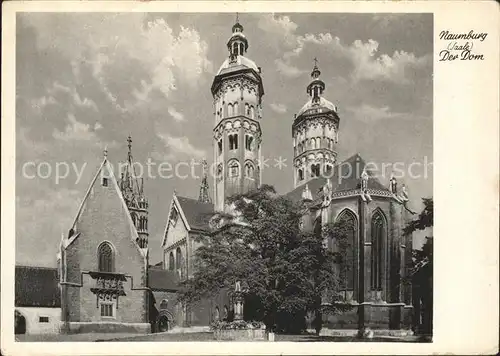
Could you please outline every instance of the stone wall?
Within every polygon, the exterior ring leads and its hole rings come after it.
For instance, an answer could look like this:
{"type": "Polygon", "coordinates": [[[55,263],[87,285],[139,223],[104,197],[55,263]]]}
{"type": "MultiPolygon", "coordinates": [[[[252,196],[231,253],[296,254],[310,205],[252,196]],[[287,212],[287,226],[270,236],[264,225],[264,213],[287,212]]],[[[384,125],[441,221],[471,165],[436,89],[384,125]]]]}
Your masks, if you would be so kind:
{"type": "Polygon", "coordinates": [[[66,259],[67,281],[71,285],[64,285],[62,289],[63,319],[67,318],[68,322],[88,322],[95,323],[99,322],[136,323],[148,323],[148,300],[146,286],[146,266],[147,260],[143,257],[134,240],[134,228],[127,210],[114,186],[114,182],[109,178],[107,186],[102,186],[100,177],[98,177],[86,201],[75,227],[75,232],[80,234],[66,250],[66,259]],[[114,272],[126,275],[126,279],[123,283],[125,295],[118,298],[114,320],[104,320],[101,316],[97,296],[89,289],[95,286],[95,281],[86,272],[98,270],[98,246],[105,241],[109,242],[114,248],[114,272]]]}
{"type": "Polygon", "coordinates": [[[61,318],[61,308],[26,307],[16,307],[15,309],[24,317],[26,328],[26,334],[56,334],[60,332],[61,318]]]}

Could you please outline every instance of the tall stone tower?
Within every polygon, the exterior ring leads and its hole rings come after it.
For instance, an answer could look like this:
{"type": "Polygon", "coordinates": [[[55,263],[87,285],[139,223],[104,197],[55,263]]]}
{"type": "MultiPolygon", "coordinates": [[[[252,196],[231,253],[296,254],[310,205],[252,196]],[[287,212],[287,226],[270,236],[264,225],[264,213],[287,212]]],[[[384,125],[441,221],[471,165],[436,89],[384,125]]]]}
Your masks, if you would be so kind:
{"type": "Polygon", "coordinates": [[[137,242],[140,248],[147,248],[148,244],[148,201],[145,196],[143,189],[144,186],[143,179],[138,177],[134,169],[134,165],[131,148],[132,148],[132,140],[130,135],[127,140],[128,144],[128,153],[126,162],[119,181],[119,186],[137,231],[139,237],[137,242]]]}
{"type": "Polygon", "coordinates": [[[299,186],[313,178],[319,176],[324,175],[328,176],[333,174],[333,166],[335,165],[337,153],[336,146],[338,142],[339,117],[337,113],[337,107],[329,101],[325,99],[322,95],[326,87],[324,82],[320,78],[321,73],[317,65],[317,59],[311,73],[311,81],[307,87],[307,93],[311,98],[296,115],[292,127],[292,132],[294,152],[294,187],[299,186]]]}
{"type": "Polygon", "coordinates": [[[214,203],[216,211],[223,211],[226,206],[227,198],[233,194],[244,193],[258,187],[261,181],[261,171],[258,163],[261,152],[261,140],[262,134],[260,122],[262,118],[262,97],[264,93],[260,68],[251,60],[244,56],[248,48],[248,41],[243,33],[243,27],[237,20],[232,29],[232,34],[227,43],[229,55],[218,71],[211,88],[213,99],[215,122],[213,131],[215,172],[214,177],[214,203]]]}

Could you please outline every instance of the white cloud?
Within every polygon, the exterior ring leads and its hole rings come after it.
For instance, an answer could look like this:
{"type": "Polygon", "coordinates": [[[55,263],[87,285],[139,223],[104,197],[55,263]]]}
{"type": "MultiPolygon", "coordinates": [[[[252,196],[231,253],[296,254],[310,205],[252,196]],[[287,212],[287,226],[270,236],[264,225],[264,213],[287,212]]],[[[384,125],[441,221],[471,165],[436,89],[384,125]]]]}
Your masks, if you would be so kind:
{"type": "MultiPolygon", "coordinates": [[[[333,56],[347,59],[352,65],[351,79],[355,82],[366,80],[384,80],[404,84],[408,83],[407,74],[408,69],[421,67],[431,63],[432,58],[428,56],[417,57],[412,53],[401,51],[396,51],[391,55],[378,52],[379,43],[372,39],[365,42],[358,40],[349,45],[342,44],[340,39],[329,33],[325,33],[298,35],[295,30],[299,27],[286,16],[278,17],[272,14],[259,18],[259,27],[270,34],[269,41],[276,39],[290,49],[284,52],[282,58],[275,60],[277,70],[287,77],[294,78],[306,72],[293,65],[293,60],[302,55],[306,47],[311,45],[323,47],[333,56]]],[[[314,57],[311,49],[311,58],[314,57]]]]}
{"type": "Polygon", "coordinates": [[[158,152],[154,152],[152,155],[153,158],[161,160],[166,159],[164,160],[178,159],[186,156],[190,158],[199,159],[203,158],[207,156],[206,150],[199,149],[192,145],[189,140],[186,136],[179,137],[175,137],[165,133],[157,133],[157,135],[162,141],[165,145],[169,152],[168,154],[164,155],[158,152]]]}
{"type": "Polygon", "coordinates": [[[69,113],[68,116],[69,123],[66,127],[64,133],[56,129],[54,130],[53,135],[55,139],[68,142],[69,141],[92,141],[97,139],[96,135],[94,131],[90,130],[90,125],[83,123],[79,122],[72,113],[69,113]]]}
{"type": "MultiPolygon", "coordinates": [[[[63,85],[56,81],[52,85],[52,87],[48,89],[48,93],[52,95],[56,96],[60,93],[64,93],[68,95],[72,98],[74,105],[81,108],[88,108],[92,109],[97,112],[98,110],[96,103],[92,100],[85,97],[83,99],[77,91],[75,87],[70,87],[63,85]]],[[[57,101],[53,100],[49,103],[55,104],[57,101]]],[[[52,96],[48,98],[54,99],[52,96]]]]}
{"type": "Polygon", "coordinates": [[[56,104],[56,100],[53,96],[49,95],[50,96],[44,96],[34,99],[31,100],[31,104],[33,108],[39,112],[40,112],[48,105],[52,104],[56,104]]]}
{"type": "Polygon", "coordinates": [[[94,126],[94,131],[98,131],[98,130],[102,129],[103,126],[102,125],[100,122],[96,122],[94,126]]]}
{"type": "Polygon", "coordinates": [[[270,105],[271,109],[280,114],[283,114],[287,112],[287,107],[283,104],[275,103],[271,103],[270,105]]]}
{"type": "Polygon", "coordinates": [[[296,39],[295,32],[299,25],[290,20],[289,16],[277,16],[271,12],[266,14],[260,14],[259,16],[258,27],[264,31],[268,34],[276,36],[269,36],[266,40],[267,42],[268,38],[271,42],[274,39],[282,45],[294,46],[296,43],[296,39]]]}
{"type": "MultiPolygon", "coordinates": [[[[70,189],[59,186],[52,190],[38,183],[25,186],[22,190],[29,190],[32,194],[24,194],[16,197],[16,219],[23,222],[16,225],[17,230],[16,246],[19,246],[20,252],[27,251],[33,251],[33,244],[37,244],[36,240],[41,230],[49,234],[47,242],[38,247],[39,253],[56,253],[59,240],[61,239],[61,233],[67,234],[83,196],[83,192],[76,189],[70,189]]],[[[33,256],[24,256],[21,253],[21,258],[28,258],[33,256]]]]}
{"type": "Polygon", "coordinates": [[[379,120],[390,119],[408,119],[414,117],[409,113],[398,112],[394,112],[387,106],[381,107],[377,107],[366,104],[364,104],[358,107],[349,107],[345,109],[354,115],[358,119],[367,122],[379,120]]]}
{"type": "MultiPolygon", "coordinates": [[[[127,75],[138,69],[137,64],[148,73],[151,89],[158,89],[166,96],[175,89],[176,81],[179,80],[191,85],[198,85],[197,81],[203,73],[211,71],[212,63],[207,59],[208,44],[202,40],[199,33],[193,29],[182,27],[177,35],[164,19],[156,19],[143,25],[147,14],[133,13],[119,13],[115,14],[63,14],[56,14],[49,16],[25,16],[26,22],[37,29],[37,44],[41,49],[55,48],[71,61],[73,73],[80,75],[79,63],[86,62],[92,66],[94,75],[108,95],[108,99],[114,103],[118,94],[111,91],[108,84],[113,83],[114,77],[119,74],[108,69],[127,62],[130,67],[119,72],[120,76],[127,75]]],[[[129,94],[134,92],[134,85],[139,83],[131,83],[129,94]]]]}
{"type": "Polygon", "coordinates": [[[275,62],[278,72],[279,72],[283,75],[290,78],[295,78],[303,74],[305,72],[281,59],[276,59],[275,62]]]}
{"type": "Polygon", "coordinates": [[[174,107],[169,107],[168,110],[168,112],[173,119],[178,122],[184,121],[184,115],[176,110],[174,107]]]}

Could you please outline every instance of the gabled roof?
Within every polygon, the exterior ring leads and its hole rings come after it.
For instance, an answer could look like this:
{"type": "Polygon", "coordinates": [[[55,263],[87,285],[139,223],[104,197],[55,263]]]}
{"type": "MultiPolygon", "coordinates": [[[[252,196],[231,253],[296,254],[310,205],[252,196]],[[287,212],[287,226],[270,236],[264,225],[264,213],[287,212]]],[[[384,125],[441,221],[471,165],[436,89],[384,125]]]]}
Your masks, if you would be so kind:
{"type": "MultiPolygon", "coordinates": [[[[366,163],[360,155],[357,153],[335,166],[333,175],[330,179],[333,192],[350,191],[360,189],[361,183],[360,178],[362,173],[366,166],[366,163]]],[[[285,195],[296,202],[302,199],[302,193],[306,184],[307,184],[314,200],[320,197],[320,195],[322,188],[326,183],[328,178],[324,177],[317,177],[308,181],[285,195]]],[[[383,185],[382,185],[374,173],[370,171],[368,166],[367,171],[369,176],[367,189],[390,191],[383,185]]]]}
{"type": "Polygon", "coordinates": [[[199,201],[199,200],[181,196],[177,196],[178,201],[181,208],[184,214],[191,229],[202,230],[209,230],[209,222],[214,214],[214,205],[211,203],[204,203],[199,201]]]}
{"type": "MultiPolygon", "coordinates": [[[[180,196],[174,192],[169,211],[169,216],[174,207],[177,209],[180,216],[188,231],[198,230],[199,231],[207,231],[210,229],[209,222],[215,212],[213,203],[204,203],[196,199],[180,196]]],[[[171,224],[169,218],[166,224],[161,246],[164,246],[166,242],[166,238],[171,224]]]]}
{"type": "Polygon", "coordinates": [[[161,268],[152,267],[148,269],[148,286],[151,290],[156,291],[175,291],[179,290],[178,284],[179,280],[177,274],[173,271],[165,270],[161,268]]]}
{"type": "Polygon", "coordinates": [[[27,266],[15,266],[15,307],[61,307],[58,273],[56,268],[37,267],[27,266]]]}
{"type": "MultiPolygon", "coordinates": [[[[148,253],[148,248],[142,248],[137,244],[138,234],[135,226],[131,217],[130,212],[119,187],[113,169],[110,165],[106,157],[105,157],[98,169],[81,203],[72,225],[71,230],[74,230],[92,190],[92,189],[101,173],[105,167],[108,171],[110,176],[106,176],[110,182],[109,183],[115,191],[122,204],[129,225],[132,233],[132,240],[141,254],[145,258],[148,253]]],[[[63,247],[67,248],[74,240],[80,236],[79,231],[74,231],[73,235],[62,241],[63,247]]]]}

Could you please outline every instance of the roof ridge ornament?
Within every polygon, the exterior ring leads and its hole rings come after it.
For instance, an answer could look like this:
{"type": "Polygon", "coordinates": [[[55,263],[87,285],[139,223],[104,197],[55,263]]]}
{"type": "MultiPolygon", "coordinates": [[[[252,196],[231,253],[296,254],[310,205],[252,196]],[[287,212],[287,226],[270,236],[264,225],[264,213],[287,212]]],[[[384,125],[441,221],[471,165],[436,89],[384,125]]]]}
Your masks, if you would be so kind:
{"type": "Polygon", "coordinates": [[[363,169],[360,179],[361,179],[361,197],[364,202],[371,202],[372,200],[371,196],[368,193],[368,181],[370,177],[367,172],[366,169],[366,165],[363,169]]]}

